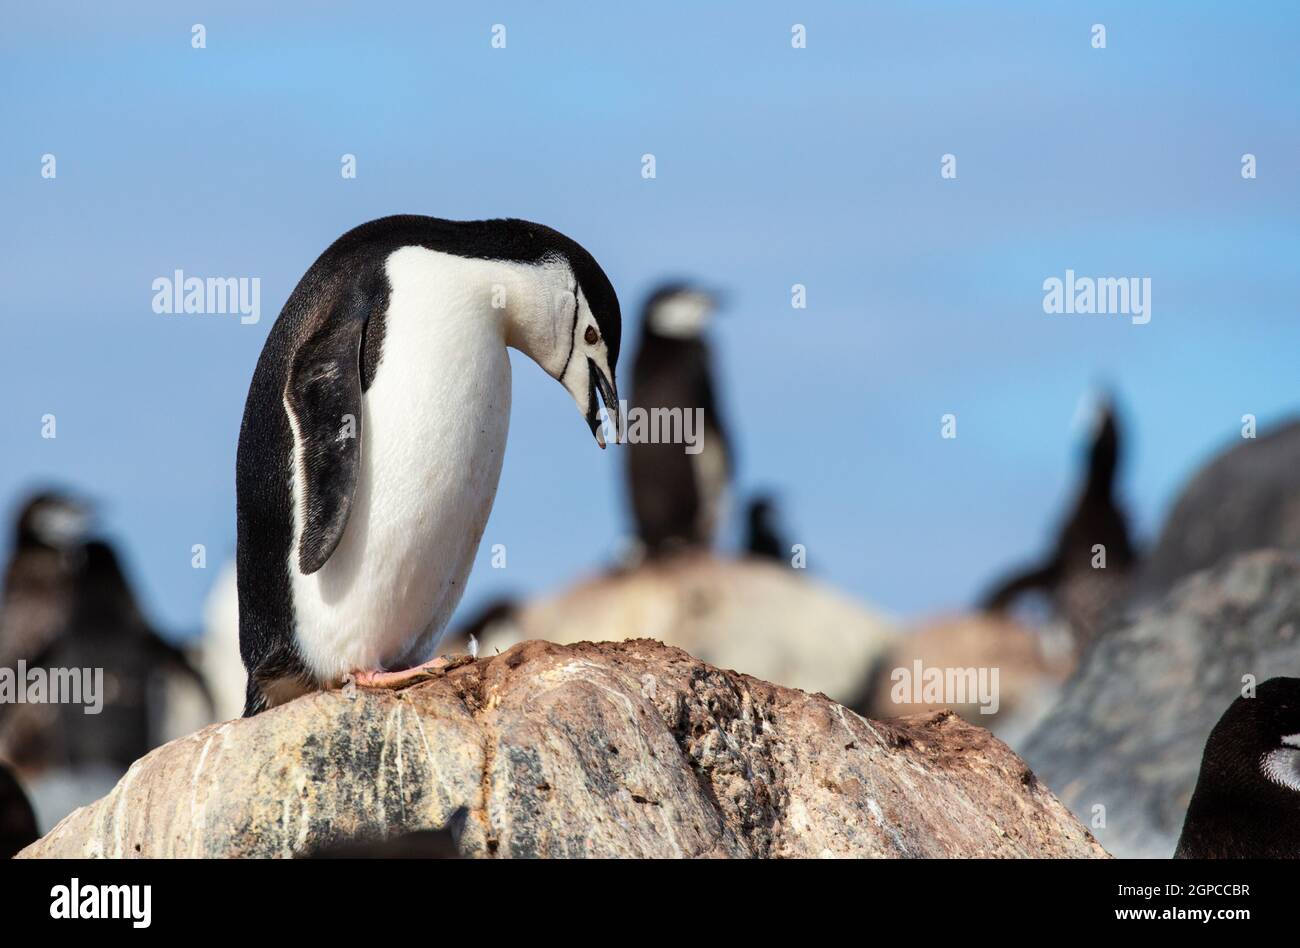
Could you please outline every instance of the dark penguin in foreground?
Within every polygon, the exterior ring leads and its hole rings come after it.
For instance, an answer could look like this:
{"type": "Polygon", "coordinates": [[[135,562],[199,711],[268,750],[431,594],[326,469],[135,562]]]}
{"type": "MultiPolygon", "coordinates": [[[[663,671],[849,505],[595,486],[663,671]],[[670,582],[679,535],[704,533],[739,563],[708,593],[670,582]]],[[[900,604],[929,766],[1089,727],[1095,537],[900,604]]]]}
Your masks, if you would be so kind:
{"type": "Polygon", "coordinates": [[[1175,858],[1300,858],[1300,678],[1273,678],[1257,686],[1255,697],[1237,697],[1211,731],[1175,854],[1175,858]]]}
{"type": "Polygon", "coordinates": [[[237,456],[237,570],[241,654],[249,675],[245,714],[253,714],[306,692],[342,683],[395,687],[424,673],[461,595],[492,506],[504,455],[511,397],[509,346],[526,354],[570,392],[602,448],[604,440],[597,396],[617,416],[616,368],[622,328],[615,290],[595,259],[575,241],[547,227],[519,220],[451,221],[413,215],[374,220],[343,235],[320,256],[298,283],[268,336],[248,393],[237,456]]]}
{"type": "Polygon", "coordinates": [[[85,505],[69,496],[55,492],[42,492],[30,498],[19,511],[15,525],[12,554],[4,575],[3,599],[0,603],[0,667],[13,667],[18,660],[30,661],[47,648],[62,631],[67,621],[76,573],[80,567],[90,515],[85,505]]]}
{"type": "Polygon", "coordinates": [[[648,559],[692,548],[709,548],[714,541],[733,468],[730,440],[716,400],[711,353],[704,332],[717,305],[713,295],[687,285],[675,283],[662,286],[650,295],[644,307],[640,340],[633,365],[628,430],[628,482],[632,511],[639,540],[648,559]],[[693,433],[699,444],[692,446],[681,442],[698,417],[702,418],[702,429],[693,433]],[[655,426],[657,417],[673,419],[672,425],[655,426]],[[657,432],[658,444],[649,440],[657,432]]]}
{"type": "Polygon", "coordinates": [[[1069,623],[1077,651],[1081,653],[1099,632],[1111,608],[1120,601],[1129,574],[1138,558],[1128,532],[1127,517],[1116,500],[1115,481],[1120,457],[1121,435],[1113,404],[1106,399],[1095,414],[1084,484],[1071,512],[1062,525],[1052,556],[1045,562],[1001,581],[983,600],[983,609],[994,612],[1006,611],[1019,596],[1038,589],[1048,594],[1058,615],[1069,623]],[[1093,564],[1100,562],[1097,547],[1104,547],[1104,568],[1093,564]]]}
{"type": "Polygon", "coordinates": [[[748,531],[746,541],[746,552],[751,556],[779,561],[788,564],[791,556],[791,547],[779,535],[775,522],[775,502],[771,497],[763,495],[756,497],[750,501],[747,512],[748,531]]]}

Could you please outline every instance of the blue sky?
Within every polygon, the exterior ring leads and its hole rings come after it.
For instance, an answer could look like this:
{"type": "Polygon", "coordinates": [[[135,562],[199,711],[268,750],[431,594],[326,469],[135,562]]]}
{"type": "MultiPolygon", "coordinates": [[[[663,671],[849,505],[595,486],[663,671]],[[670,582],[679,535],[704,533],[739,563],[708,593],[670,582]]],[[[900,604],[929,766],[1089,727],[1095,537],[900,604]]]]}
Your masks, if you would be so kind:
{"type": "MultiPolygon", "coordinates": [[[[690,276],[725,289],[730,305],[714,331],[728,417],[739,444],[739,491],[776,490],[791,539],[804,543],[816,574],[885,609],[908,616],[962,606],[998,573],[1042,549],[1072,489],[1081,446],[1070,422],[1082,392],[1102,382],[1120,394],[1131,439],[1122,488],[1143,538],[1152,535],[1179,485],[1212,450],[1237,436],[1242,413],[1277,421],[1299,404],[1300,292],[1300,7],[1193,4],[690,4],[314,4],[51,4],[11,9],[0,45],[0,203],[5,342],[0,357],[0,501],[10,510],[25,489],[54,481],[95,497],[155,620],[180,633],[197,627],[202,598],[234,544],[233,458],[247,382],[273,317],[310,262],[343,230],[385,213],[527,217],[562,229],[593,251],[613,280],[626,311],[625,378],[643,294],[663,276],[690,276]],[[193,275],[261,277],[262,322],[153,314],[151,281],[178,269],[193,275]],[[1152,278],[1153,320],[1044,315],[1042,280],[1065,272],[1152,278]],[[941,414],[957,414],[957,439],[939,438],[941,414]],[[791,284],[807,285],[808,309],[790,308],[791,284]],[[957,180],[939,178],[942,154],[957,155],[957,180]],[[807,49],[790,48],[791,24],[807,25],[807,49]],[[1258,156],[1258,179],[1240,177],[1244,152],[1258,156]],[[193,544],[208,546],[209,569],[191,568],[193,544]],[[1106,24],[1107,49],[1091,48],[1091,24],[1106,24]],[[340,177],[342,154],[357,155],[357,179],[340,177]],[[641,154],[656,154],[657,178],[641,178],[641,154]],[[40,438],[43,414],[56,414],[58,438],[40,438]],[[207,27],[207,49],[190,48],[192,24],[207,27]],[[57,179],[40,177],[44,153],[57,156],[57,179]],[[506,25],[507,48],[490,48],[494,23],[506,25]]],[[[597,450],[565,392],[526,359],[515,358],[515,406],[505,470],[466,601],[554,588],[607,561],[627,528],[620,455],[597,450]],[[490,569],[490,544],[507,544],[508,569],[490,569]]]]}

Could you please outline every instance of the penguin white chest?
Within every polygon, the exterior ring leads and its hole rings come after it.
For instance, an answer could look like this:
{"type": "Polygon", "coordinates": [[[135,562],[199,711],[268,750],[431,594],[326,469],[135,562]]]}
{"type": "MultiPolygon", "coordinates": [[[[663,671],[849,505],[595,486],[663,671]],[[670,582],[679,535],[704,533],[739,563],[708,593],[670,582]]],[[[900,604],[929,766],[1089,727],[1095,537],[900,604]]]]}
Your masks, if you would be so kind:
{"type": "MultiPolygon", "coordinates": [[[[429,658],[460,599],[493,503],[504,456],[510,408],[510,367],[500,324],[486,301],[467,288],[476,284],[463,271],[477,262],[409,246],[388,257],[390,290],[381,359],[362,404],[360,472],[350,515],[338,547],[318,572],[303,576],[290,556],[298,651],[309,671],[322,683],[336,682],[346,672],[406,666],[429,658]]],[[[295,540],[302,524],[302,499],[296,487],[295,540]]]]}

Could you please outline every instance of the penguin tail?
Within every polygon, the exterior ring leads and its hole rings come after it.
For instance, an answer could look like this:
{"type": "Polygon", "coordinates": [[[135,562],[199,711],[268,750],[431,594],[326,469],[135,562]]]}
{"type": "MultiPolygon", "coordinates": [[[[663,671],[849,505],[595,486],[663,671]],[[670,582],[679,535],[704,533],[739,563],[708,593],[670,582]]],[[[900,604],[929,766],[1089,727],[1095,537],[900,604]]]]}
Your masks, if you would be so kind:
{"type": "Polygon", "coordinates": [[[270,702],[253,675],[249,675],[246,693],[246,700],[243,715],[246,718],[254,716],[268,709],[270,702]]]}

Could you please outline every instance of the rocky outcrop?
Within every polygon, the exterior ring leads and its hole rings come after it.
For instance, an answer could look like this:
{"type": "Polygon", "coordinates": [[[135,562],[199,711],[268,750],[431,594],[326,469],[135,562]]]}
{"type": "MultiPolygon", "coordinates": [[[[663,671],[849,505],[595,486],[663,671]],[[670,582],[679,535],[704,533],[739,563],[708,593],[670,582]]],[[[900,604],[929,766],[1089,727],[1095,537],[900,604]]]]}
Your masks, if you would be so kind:
{"type": "Polygon", "coordinates": [[[708,664],[737,670],[773,683],[827,694],[838,701],[849,701],[858,693],[872,665],[898,634],[891,623],[865,606],[820,583],[805,572],[763,559],[726,560],[705,555],[682,555],[623,572],[594,578],[554,596],[529,601],[486,629],[480,643],[483,654],[534,639],[565,643],[651,638],[685,650],[708,664]]]}
{"type": "Polygon", "coordinates": [[[1300,560],[1291,554],[1272,551],[1236,556],[1177,585],[1159,605],[1129,616],[1097,642],[1063,690],[1061,699],[1021,748],[1029,765],[1094,832],[1110,852],[1118,856],[1168,857],[1172,855],[1197,776],[1206,739],[1224,710],[1241,694],[1245,675],[1259,683],[1276,676],[1294,676],[1300,668],[1300,560]]]}
{"type": "Polygon", "coordinates": [[[1168,592],[1178,580],[1215,565],[1227,556],[1261,549],[1300,550],[1300,421],[1293,420],[1257,438],[1238,439],[1201,468],[1181,492],[1164,525],[1156,544],[1140,570],[1130,598],[1136,604],[1150,604],[1168,592]]]}
{"type": "Polygon", "coordinates": [[[1104,856],[1102,849],[1004,744],[946,712],[885,725],[865,720],[829,700],[718,669],[655,641],[567,645],[531,641],[492,658],[468,662],[401,692],[316,693],[256,717],[215,725],[162,747],[136,763],[109,796],[70,815],[24,856],[295,856],[440,827],[457,816],[460,852],[474,856],[734,856],[1104,856]]]}

